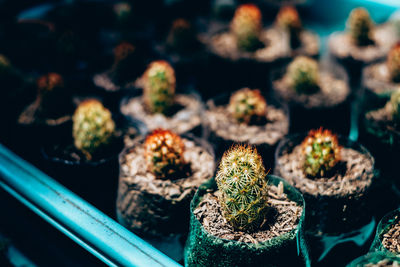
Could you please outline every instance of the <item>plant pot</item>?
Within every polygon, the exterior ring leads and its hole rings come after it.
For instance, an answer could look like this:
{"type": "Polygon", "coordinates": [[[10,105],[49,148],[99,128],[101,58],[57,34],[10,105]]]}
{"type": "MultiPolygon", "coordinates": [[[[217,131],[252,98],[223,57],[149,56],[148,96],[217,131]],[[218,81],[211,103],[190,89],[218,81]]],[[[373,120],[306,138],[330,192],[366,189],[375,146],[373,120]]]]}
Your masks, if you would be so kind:
{"type": "Polygon", "coordinates": [[[121,101],[120,108],[121,113],[126,117],[136,119],[144,124],[149,132],[158,128],[168,129],[178,134],[187,133],[192,133],[198,136],[201,136],[201,116],[203,109],[203,105],[199,96],[194,92],[189,92],[186,94],[176,94],[174,104],[169,113],[166,115],[159,113],[153,114],[148,111],[144,103],[142,96],[138,93],[134,95],[132,94],[121,101]]]}
{"type": "Polygon", "coordinates": [[[132,147],[127,148],[121,153],[119,158],[120,166],[120,175],[118,188],[117,209],[117,213],[118,221],[127,228],[144,236],[158,236],[162,238],[170,236],[174,234],[185,234],[188,228],[189,218],[189,203],[195,192],[200,185],[214,174],[215,163],[212,148],[204,141],[189,134],[181,135],[185,146],[184,157],[190,169],[188,177],[178,177],[175,179],[156,179],[154,175],[146,169],[146,161],[144,155],[144,145],[145,137],[138,138],[132,147]]]}
{"type": "Polygon", "coordinates": [[[381,251],[398,257],[400,254],[400,250],[398,250],[398,244],[396,248],[396,244],[398,239],[398,228],[394,228],[394,226],[399,224],[400,216],[400,208],[385,215],[379,223],[377,227],[375,237],[370,249],[371,252],[377,251],[381,251]],[[394,245],[390,247],[390,243],[394,243],[394,245]]]}
{"type": "Polygon", "coordinates": [[[321,62],[320,81],[318,85],[320,88],[317,92],[310,94],[302,94],[298,93],[290,86],[288,78],[285,76],[286,72],[286,68],[279,69],[271,74],[271,84],[275,97],[281,101],[288,104],[291,122],[289,132],[292,133],[308,131],[309,129],[318,128],[322,126],[343,134],[348,134],[350,127],[350,88],[347,80],[347,76],[343,69],[337,66],[329,65],[325,65],[321,62]]]}
{"type": "Polygon", "coordinates": [[[235,143],[247,143],[256,147],[263,159],[264,163],[269,166],[273,166],[275,148],[280,140],[287,134],[289,126],[289,119],[287,114],[287,110],[272,99],[267,99],[267,113],[265,122],[262,124],[247,125],[238,123],[235,119],[230,116],[227,106],[228,106],[231,94],[226,93],[208,101],[206,105],[207,109],[204,114],[203,119],[204,135],[215,148],[217,159],[221,157],[225,151],[231,147],[235,143]]]}
{"type": "MultiPolygon", "coordinates": [[[[292,229],[285,232],[280,232],[269,238],[261,242],[254,241],[254,237],[255,233],[247,233],[236,231],[221,219],[216,223],[212,221],[212,225],[219,224],[208,229],[217,230],[220,225],[225,233],[228,228],[230,236],[219,237],[209,232],[204,225],[204,218],[201,223],[194,211],[198,212],[203,199],[207,198],[209,194],[218,190],[214,179],[211,179],[203,184],[199,188],[191,203],[190,211],[191,215],[189,236],[186,244],[184,257],[185,259],[185,266],[298,266],[305,265],[302,256],[307,257],[307,248],[303,239],[303,224],[305,216],[305,204],[302,195],[285,181],[278,177],[269,175],[269,184],[275,188],[281,188],[286,195],[288,200],[293,201],[294,205],[301,209],[301,214],[298,214],[297,226],[292,225],[292,229]],[[240,239],[247,238],[247,240],[240,241],[232,239],[240,239]],[[254,242],[249,242],[252,238],[254,242]]],[[[209,209],[205,206],[204,211],[209,209]]],[[[213,203],[218,203],[215,199],[213,203]]],[[[217,215],[222,218],[220,213],[217,215]]],[[[205,212],[203,216],[207,216],[205,212]]],[[[267,232],[270,230],[263,230],[267,232]]]]}
{"type": "Polygon", "coordinates": [[[380,267],[398,266],[399,263],[400,265],[400,260],[399,258],[389,254],[380,252],[377,252],[373,253],[369,253],[356,259],[347,265],[347,267],[362,267],[375,266],[377,267],[382,266],[380,267]]]}
{"type": "MultiPolygon", "coordinates": [[[[105,149],[96,155],[90,160],[86,159],[83,154],[74,147],[72,135],[72,123],[68,123],[68,128],[61,133],[60,132],[54,140],[49,140],[43,144],[41,149],[42,159],[42,169],[52,177],[59,181],[68,188],[104,212],[111,217],[115,217],[115,204],[118,175],[118,156],[124,146],[123,139],[126,128],[136,128],[136,126],[120,119],[116,119],[117,129],[117,135],[112,143],[105,149]]],[[[138,129],[136,134],[141,134],[138,129]]]]}
{"type": "Polygon", "coordinates": [[[202,35],[201,40],[206,46],[210,59],[209,66],[199,80],[199,86],[205,98],[210,98],[222,93],[232,91],[232,88],[238,88],[247,86],[254,88],[267,88],[268,84],[265,78],[271,69],[282,65],[288,61],[291,52],[284,34],[280,31],[274,28],[264,29],[261,34],[261,41],[260,48],[250,52],[241,51],[237,47],[235,37],[229,32],[228,27],[224,24],[210,23],[210,28],[208,32],[202,35]]]}
{"type": "Polygon", "coordinates": [[[328,42],[329,51],[331,56],[345,67],[351,78],[350,83],[356,85],[360,82],[362,67],[384,59],[392,46],[396,41],[396,34],[394,28],[389,22],[378,26],[374,29],[372,39],[374,44],[363,47],[361,47],[354,45],[348,32],[337,32],[330,35],[328,42]]]}

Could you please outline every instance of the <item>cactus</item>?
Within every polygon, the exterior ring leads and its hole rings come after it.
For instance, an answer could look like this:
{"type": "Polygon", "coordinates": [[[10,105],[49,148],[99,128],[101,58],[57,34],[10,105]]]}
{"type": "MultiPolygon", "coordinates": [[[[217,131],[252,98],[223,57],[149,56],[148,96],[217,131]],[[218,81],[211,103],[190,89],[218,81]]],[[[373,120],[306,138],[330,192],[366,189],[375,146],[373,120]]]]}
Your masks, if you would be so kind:
{"type": "Polygon", "coordinates": [[[365,46],[369,45],[373,43],[372,37],[372,33],[374,25],[367,10],[364,8],[356,8],[351,11],[348,19],[347,24],[353,43],[359,46],[365,46]]]}
{"type": "Polygon", "coordinates": [[[400,42],[396,44],[395,44],[390,51],[387,58],[387,65],[391,79],[395,82],[400,82],[400,42]]]}
{"type": "Polygon", "coordinates": [[[184,144],[181,138],[177,135],[168,130],[157,129],[147,136],[145,142],[145,157],[147,165],[148,170],[160,179],[170,178],[179,173],[183,171],[185,165],[185,161],[183,156],[184,148],[184,144]]]}
{"type": "Polygon", "coordinates": [[[175,86],[175,82],[176,82],[174,69],[165,61],[159,60],[151,63],[145,72],[143,77],[144,81],[144,88],[143,99],[146,106],[149,111],[153,113],[161,113],[166,114],[174,102],[175,86]]]}
{"type": "Polygon", "coordinates": [[[41,110],[47,113],[52,114],[50,113],[57,114],[64,112],[66,107],[70,102],[66,99],[68,96],[68,92],[64,85],[64,81],[62,76],[56,73],[49,73],[40,77],[39,77],[37,81],[38,95],[37,101],[39,101],[41,110]]]}
{"type": "Polygon", "coordinates": [[[262,17],[261,12],[258,7],[252,4],[243,4],[236,9],[233,19],[230,26],[231,27],[231,31],[235,36],[237,40],[237,44],[238,48],[242,50],[251,51],[255,49],[258,45],[260,43],[259,38],[260,33],[262,29],[262,17]]]}
{"type": "Polygon", "coordinates": [[[216,177],[217,186],[221,194],[219,196],[219,202],[221,206],[223,215],[229,224],[236,229],[242,231],[253,231],[259,228],[264,221],[268,206],[267,202],[268,192],[267,175],[261,158],[256,149],[249,146],[236,145],[224,153],[216,177]]]}
{"type": "Polygon", "coordinates": [[[112,70],[111,76],[112,80],[118,84],[134,80],[138,76],[139,72],[137,65],[138,65],[138,61],[136,49],[131,43],[127,42],[122,42],[114,48],[114,62],[111,70],[112,70]]]}
{"type": "Polygon", "coordinates": [[[289,64],[287,74],[288,79],[291,86],[296,92],[303,94],[310,94],[314,93],[319,90],[318,84],[319,82],[319,77],[318,62],[311,58],[303,56],[298,56],[289,64]]]}
{"type": "Polygon", "coordinates": [[[323,177],[333,169],[340,160],[340,152],[341,148],[338,142],[337,136],[330,131],[325,129],[325,130],[321,128],[317,130],[311,130],[308,135],[304,140],[301,145],[304,156],[303,170],[306,175],[312,177],[323,177]]]}
{"type": "Polygon", "coordinates": [[[130,4],[126,2],[120,2],[122,3],[117,3],[113,6],[113,10],[116,17],[118,23],[123,26],[129,24],[130,21],[132,16],[132,8],[130,4]]]}
{"type": "Polygon", "coordinates": [[[299,15],[297,11],[294,7],[290,6],[285,6],[280,9],[276,19],[276,23],[279,27],[283,29],[289,34],[290,42],[290,46],[293,48],[298,47],[300,44],[300,34],[302,30],[302,24],[299,15]]]}
{"type": "Polygon", "coordinates": [[[114,136],[115,130],[115,124],[112,118],[111,112],[103,106],[101,102],[95,99],[88,99],[79,104],[73,116],[73,135],[75,147],[85,154],[87,160],[91,160],[93,155],[110,144],[114,136]]]}
{"type": "Polygon", "coordinates": [[[400,123],[400,88],[399,88],[391,94],[390,102],[391,102],[393,113],[392,111],[393,120],[398,123],[400,123]]]}
{"type": "Polygon", "coordinates": [[[182,18],[180,18],[173,21],[172,26],[168,35],[167,40],[167,44],[172,47],[178,50],[188,49],[189,48],[194,44],[195,36],[192,26],[189,21],[186,20],[182,18]]]}
{"type": "Polygon", "coordinates": [[[267,108],[265,99],[264,98],[259,90],[252,90],[248,88],[244,88],[236,92],[231,96],[230,101],[228,106],[228,110],[231,114],[237,121],[241,123],[243,122],[247,124],[260,118],[265,117],[267,108]]]}

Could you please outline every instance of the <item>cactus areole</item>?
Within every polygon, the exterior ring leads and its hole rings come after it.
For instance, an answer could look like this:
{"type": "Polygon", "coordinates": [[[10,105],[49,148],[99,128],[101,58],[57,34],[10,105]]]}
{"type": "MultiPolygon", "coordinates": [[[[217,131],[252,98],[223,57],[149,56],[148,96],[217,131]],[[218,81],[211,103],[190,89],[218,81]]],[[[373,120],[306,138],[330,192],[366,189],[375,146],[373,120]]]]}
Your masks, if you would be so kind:
{"type": "Polygon", "coordinates": [[[236,9],[233,19],[230,26],[232,32],[235,36],[237,41],[237,45],[239,49],[247,51],[251,51],[255,49],[260,44],[259,36],[262,29],[262,16],[261,12],[257,6],[253,4],[243,4],[236,9]]]}
{"type": "Polygon", "coordinates": [[[150,134],[146,137],[145,144],[145,156],[148,170],[156,176],[154,177],[161,179],[172,178],[183,171],[185,165],[185,161],[183,156],[184,148],[184,144],[182,140],[179,136],[169,130],[157,129],[150,134]]]}
{"type": "Polygon", "coordinates": [[[303,142],[302,146],[304,157],[303,170],[306,175],[310,177],[323,177],[336,166],[340,159],[340,148],[338,141],[337,136],[333,134],[328,130],[321,128],[317,130],[311,130],[308,135],[303,142]]]}
{"type": "Polygon", "coordinates": [[[248,123],[253,122],[258,120],[266,115],[267,107],[265,99],[262,95],[260,91],[256,89],[252,90],[248,88],[244,88],[234,93],[231,97],[229,103],[228,109],[231,114],[238,122],[243,123],[248,123]]]}
{"type": "Polygon", "coordinates": [[[115,124],[112,118],[111,112],[102,105],[102,103],[95,99],[90,99],[81,103],[76,110],[73,116],[73,135],[75,147],[84,153],[84,154],[88,160],[92,159],[92,155],[110,143],[114,135],[115,129],[115,124]]]}
{"type": "Polygon", "coordinates": [[[222,209],[222,213],[230,225],[237,230],[244,231],[253,231],[259,229],[264,222],[268,207],[267,200],[268,192],[267,175],[261,158],[256,149],[249,146],[236,145],[229,150],[223,155],[216,178],[217,185],[220,192],[219,201],[222,209]]]}

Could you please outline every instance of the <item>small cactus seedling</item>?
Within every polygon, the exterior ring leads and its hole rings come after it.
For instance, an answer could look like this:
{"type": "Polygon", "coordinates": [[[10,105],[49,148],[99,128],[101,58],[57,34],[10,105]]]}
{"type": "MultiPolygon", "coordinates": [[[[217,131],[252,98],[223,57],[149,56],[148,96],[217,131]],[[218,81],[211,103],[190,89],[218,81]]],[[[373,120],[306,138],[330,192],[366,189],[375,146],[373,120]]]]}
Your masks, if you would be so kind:
{"type": "Polygon", "coordinates": [[[114,48],[114,63],[112,67],[112,79],[117,83],[122,83],[134,80],[138,75],[138,69],[137,54],[135,46],[128,42],[122,42],[114,48]]]}
{"type": "Polygon", "coordinates": [[[285,6],[280,9],[276,19],[276,24],[281,28],[285,30],[289,35],[290,40],[290,44],[292,48],[298,47],[300,44],[300,34],[302,30],[302,24],[299,15],[297,11],[294,7],[290,6],[285,6]]]}
{"type": "Polygon", "coordinates": [[[167,44],[170,46],[179,50],[188,49],[194,43],[195,37],[194,31],[190,22],[182,18],[177,18],[179,19],[174,20],[171,28],[167,38],[167,44]]]}
{"type": "Polygon", "coordinates": [[[258,119],[265,117],[267,107],[265,99],[259,90],[252,90],[248,88],[244,88],[236,92],[231,96],[229,104],[228,109],[232,116],[239,122],[249,123],[258,119]]]}
{"type": "Polygon", "coordinates": [[[143,99],[146,106],[149,111],[153,113],[161,113],[166,114],[174,102],[174,99],[176,83],[175,73],[174,70],[168,62],[162,60],[158,60],[151,63],[145,72],[143,77],[144,81],[144,86],[143,99]]]}
{"type": "Polygon", "coordinates": [[[264,222],[268,207],[267,201],[268,193],[267,175],[261,157],[253,147],[237,145],[224,153],[216,176],[216,180],[218,188],[221,193],[219,197],[219,202],[221,206],[223,215],[229,224],[236,229],[242,231],[253,231],[259,228],[264,222]]]}
{"type": "Polygon", "coordinates": [[[132,14],[132,8],[130,4],[126,2],[122,2],[120,3],[116,3],[113,8],[114,13],[119,24],[124,25],[128,24],[131,18],[132,14]]]}
{"type": "Polygon", "coordinates": [[[127,42],[122,42],[114,48],[114,65],[117,65],[121,63],[122,61],[126,59],[135,52],[135,48],[131,43],[127,42]]]}
{"type": "Polygon", "coordinates": [[[333,169],[340,160],[340,152],[341,148],[338,142],[337,136],[330,131],[325,129],[325,131],[321,128],[317,130],[311,130],[307,136],[302,143],[302,148],[304,156],[303,170],[306,175],[312,177],[323,177],[333,169]]]}
{"type": "Polygon", "coordinates": [[[173,177],[173,175],[180,173],[184,170],[185,162],[183,155],[184,149],[184,144],[182,140],[179,136],[172,132],[168,130],[157,129],[147,136],[145,142],[145,156],[148,170],[156,176],[156,178],[163,179],[173,177]]]}
{"type": "Polygon", "coordinates": [[[351,11],[348,19],[347,24],[352,40],[356,45],[361,46],[365,46],[369,45],[373,43],[372,37],[372,33],[374,25],[367,10],[364,8],[356,8],[351,11]]]}
{"type": "Polygon", "coordinates": [[[38,92],[38,96],[37,101],[40,101],[40,105],[42,110],[46,112],[53,113],[57,113],[65,111],[64,109],[69,102],[66,98],[68,95],[67,91],[64,85],[64,81],[61,75],[54,73],[49,73],[38,78],[37,82],[38,92]]]}
{"type": "Polygon", "coordinates": [[[91,160],[93,155],[110,144],[114,136],[115,130],[115,124],[112,118],[111,112],[103,106],[101,102],[95,99],[89,99],[80,103],[73,116],[73,135],[75,147],[84,153],[88,161],[91,160]]]}
{"type": "Polygon", "coordinates": [[[391,102],[393,112],[392,117],[393,115],[393,120],[399,123],[400,123],[400,88],[399,88],[391,94],[390,102],[391,102]]]}
{"type": "Polygon", "coordinates": [[[292,61],[288,67],[287,73],[291,87],[297,92],[303,94],[309,94],[314,93],[319,90],[318,84],[319,82],[319,77],[318,62],[311,58],[303,56],[298,56],[292,61]]]}
{"type": "Polygon", "coordinates": [[[255,49],[258,45],[260,43],[259,36],[262,29],[262,17],[261,12],[258,7],[252,4],[243,4],[236,9],[233,19],[230,26],[231,28],[231,32],[236,36],[238,48],[242,50],[251,51],[255,49]]]}
{"type": "Polygon", "coordinates": [[[392,81],[396,82],[400,82],[400,43],[398,43],[394,45],[390,51],[387,58],[387,65],[392,81]]]}

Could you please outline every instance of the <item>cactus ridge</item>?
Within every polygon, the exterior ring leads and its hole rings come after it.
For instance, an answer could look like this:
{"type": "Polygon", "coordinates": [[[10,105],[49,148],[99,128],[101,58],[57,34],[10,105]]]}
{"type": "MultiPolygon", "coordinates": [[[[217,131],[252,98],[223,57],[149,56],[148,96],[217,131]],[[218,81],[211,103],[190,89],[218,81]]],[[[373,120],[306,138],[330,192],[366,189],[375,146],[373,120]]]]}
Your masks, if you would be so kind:
{"type": "Polygon", "coordinates": [[[321,128],[317,130],[311,130],[308,135],[305,139],[302,144],[303,153],[305,157],[303,165],[303,170],[306,175],[312,177],[323,177],[333,169],[340,160],[340,152],[341,148],[338,142],[337,136],[333,134],[329,130],[321,128]]]}
{"type": "Polygon", "coordinates": [[[221,206],[223,215],[229,224],[237,230],[246,231],[252,231],[258,229],[263,223],[268,209],[267,200],[268,184],[265,169],[261,158],[256,149],[249,146],[236,145],[229,150],[225,152],[222,158],[216,178],[218,188],[221,193],[219,196],[219,202],[221,206]]]}
{"type": "Polygon", "coordinates": [[[259,119],[265,117],[267,108],[266,102],[260,91],[258,89],[252,90],[248,88],[243,88],[232,95],[229,102],[228,110],[231,114],[237,121],[241,123],[245,123],[249,124],[251,122],[259,119]]]}
{"type": "Polygon", "coordinates": [[[177,175],[183,171],[186,164],[183,153],[184,153],[184,144],[181,138],[177,135],[169,130],[157,129],[147,136],[145,142],[145,156],[148,170],[154,174],[156,178],[162,179],[166,178],[170,178],[177,175]]]}
{"type": "Polygon", "coordinates": [[[73,134],[75,147],[83,152],[88,160],[92,159],[93,154],[97,152],[102,148],[103,148],[110,143],[115,131],[115,124],[112,118],[111,112],[102,105],[102,103],[95,99],[90,99],[80,103],[73,116],[73,134]]]}

